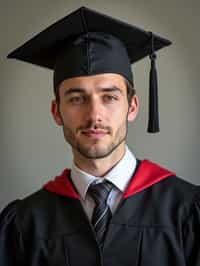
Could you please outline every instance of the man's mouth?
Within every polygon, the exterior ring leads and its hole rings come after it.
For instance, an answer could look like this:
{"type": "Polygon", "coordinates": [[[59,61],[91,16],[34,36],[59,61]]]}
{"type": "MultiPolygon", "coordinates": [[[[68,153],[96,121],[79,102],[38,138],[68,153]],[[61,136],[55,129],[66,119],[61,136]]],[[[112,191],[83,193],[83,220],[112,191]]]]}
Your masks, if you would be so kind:
{"type": "Polygon", "coordinates": [[[99,129],[89,129],[87,130],[83,130],[82,133],[83,134],[88,137],[95,138],[100,138],[108,134],[108,131],[107,130],[99,129]]]}

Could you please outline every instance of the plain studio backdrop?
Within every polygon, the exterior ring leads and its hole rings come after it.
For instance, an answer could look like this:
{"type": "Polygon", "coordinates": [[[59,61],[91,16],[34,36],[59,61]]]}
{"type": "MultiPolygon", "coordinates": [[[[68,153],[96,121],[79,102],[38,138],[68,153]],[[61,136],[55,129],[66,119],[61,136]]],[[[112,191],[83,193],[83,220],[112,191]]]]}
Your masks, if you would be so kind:
{"type": "Polygon", "coordinates": [[[158,52],[157,65],[159,76],[160,133],[152,135],[146,132],[148,116],[148,94],[150,61],[147,57],[133,66],[137,93],[140,99],[140,113],[135,122],[129,125],[128,144],[137,157],[141,159],[148,158],[176,172],[180,176],[193,183],[199,184],[200,159],[200,145],[199,140],[200,124],[199,120],[200,108],[199,104],[200,94],[199,86],[200,82],[200,60],[199,51],[200,35],[199,31],[200,23],[200,2],[196,0],[170,0],[166,1],[160,0],[132,0],[128,1],[114,0],[93,1],[53,0],[0,0],[0,7],[0,102],[1,127],[0,144],[1,149],[0,160],[0,208],[4,207],[7,203],[17,198],[21,198],[37,190],[46,182],[61,172],[65,168],[70,166],[72,160],[70,147],[65,143],[61,127],[56,126],[51,116],[50,109],[50,104],[53,97],[52,72],[45,69],[17,61],[5,59],[8,53],[54,22],[70,13],[81,6],[85,6],[118,18],[171,39],[174,44],[158,52]]]}

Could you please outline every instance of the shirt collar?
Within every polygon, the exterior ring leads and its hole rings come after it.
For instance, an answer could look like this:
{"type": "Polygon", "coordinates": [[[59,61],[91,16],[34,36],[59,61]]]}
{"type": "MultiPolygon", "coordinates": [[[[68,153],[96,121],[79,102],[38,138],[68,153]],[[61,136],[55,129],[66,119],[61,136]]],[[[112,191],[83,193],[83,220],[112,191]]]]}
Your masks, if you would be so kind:
{"type": "Polygon", "coordinates": [[[91,175],[77,167],[74,163],[72,164],[71,177],[74,184],[78,192],[82,199],[86,199],[85,198],[88,188],[92,182],[106,179],[107,180],[114,184],[121,192],[124,192],[129,182],[132,177],[136,167],[136,159],[133,153],[129,150],[128,146],[126,146],[126,149],[125,154],[121,160],[102,178],[91,175]]]}

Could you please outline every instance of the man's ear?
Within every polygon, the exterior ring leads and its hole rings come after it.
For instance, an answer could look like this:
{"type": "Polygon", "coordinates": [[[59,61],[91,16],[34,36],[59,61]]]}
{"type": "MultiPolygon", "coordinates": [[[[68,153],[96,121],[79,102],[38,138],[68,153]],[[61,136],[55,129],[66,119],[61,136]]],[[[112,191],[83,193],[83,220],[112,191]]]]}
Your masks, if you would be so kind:
{"type": "Polygon", "coordinates": [[[131,103],[129,105],[128,117],[128,121],[134,121],[138,113],[139,109],[139,100],[137,96],[138,95],[134,95],[132,98],[131,103]]]}
{"type": "Polygon", "coordinates": [[[64,125],[63,124],[62,118],[60,113],[58,104],[56,100],[54,100],[56,99],[52,100],[51,107],[51,112],[54,119],[57,125],[62,126],[60,125],[64,125]]]}

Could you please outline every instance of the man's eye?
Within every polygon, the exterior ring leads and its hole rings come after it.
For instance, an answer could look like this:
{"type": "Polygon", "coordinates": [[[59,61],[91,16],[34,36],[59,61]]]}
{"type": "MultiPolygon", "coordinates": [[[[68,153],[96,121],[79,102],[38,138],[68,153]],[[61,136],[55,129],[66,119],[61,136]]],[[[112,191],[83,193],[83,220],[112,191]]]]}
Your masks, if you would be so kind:
{"type": "Polygon", "coordinates": [[[113,95],[104,95],[103,97],[104,101],[109,102],[117,101],[118,99],[118,97],[113,95]]]}
{"type": "Polygon", "coordinates": [[[73,96],[75,97],[71,97],[69,100],[70,103],[76,104],[80,104],[85,102],[85,97],[83,96],[73,96]]]}

